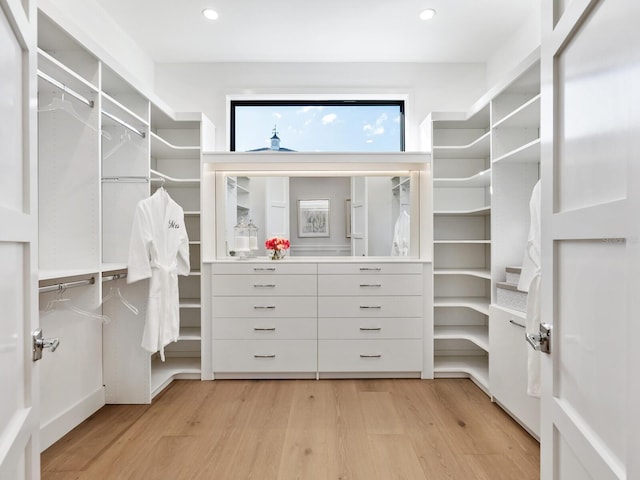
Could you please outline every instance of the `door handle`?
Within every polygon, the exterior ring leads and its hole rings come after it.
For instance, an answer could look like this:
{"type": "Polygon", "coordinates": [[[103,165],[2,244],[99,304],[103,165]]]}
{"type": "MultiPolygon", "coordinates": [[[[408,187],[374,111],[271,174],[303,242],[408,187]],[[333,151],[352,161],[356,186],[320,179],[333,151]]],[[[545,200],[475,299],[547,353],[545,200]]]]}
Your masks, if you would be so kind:
{"type": "Polygon", "coordinates": [[[534,350],[539,351],[543,353],[550,354],[551,352],[550,346],[552,326],[546,323],[540,323],[540,333],[536,334],[525,333],[525,337],[527,341],[531,346],[534,350]]]}
{"type": "Polygon", "coordinates": [[[33,361],[37,361],[42,359],[44,349],[49,349],[52,353],[57,349],[60,343],[59,337],[48,339],[43,338],[43,333],[41,329],[38,329],[33,332],[32,336],[33,340],[33,361]]]}

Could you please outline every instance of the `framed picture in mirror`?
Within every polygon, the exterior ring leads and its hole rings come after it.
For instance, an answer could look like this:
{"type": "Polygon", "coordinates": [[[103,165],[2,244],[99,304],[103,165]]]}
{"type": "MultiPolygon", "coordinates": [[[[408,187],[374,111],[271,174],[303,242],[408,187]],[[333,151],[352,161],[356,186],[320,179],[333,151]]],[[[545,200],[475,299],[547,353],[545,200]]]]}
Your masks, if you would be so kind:
{"type": "Polygon", "coordinates": [[[329,226],[330,224],[330,203],[329,199],[311,199],[309,200],[298,200],[298,237],[330,237],[330,232],[329,226]]]}

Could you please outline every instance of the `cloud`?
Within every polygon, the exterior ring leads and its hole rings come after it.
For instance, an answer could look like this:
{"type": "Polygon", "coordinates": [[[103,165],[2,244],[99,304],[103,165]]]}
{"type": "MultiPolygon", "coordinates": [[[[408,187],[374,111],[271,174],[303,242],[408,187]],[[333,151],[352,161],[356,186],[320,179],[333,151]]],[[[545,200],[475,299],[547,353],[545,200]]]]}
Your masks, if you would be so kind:
{"type": "Polygon", "coordinates": [[[400,122],[400,116],[396,116],[393,120],[393,122],[399,124],[400,122]]]}
{"type": "Polygon", "coordinates": [[[314,111],[321,111],[325,108],[322,106],[305,106],[295,112],[298,114],[303,114],[308,113],[314,111]]]}
{"type": "Polygon", "coordinates": [[[387,114],[386,113],[382,113],[375,122],[377,126],[381,126],[388,118],[387,114]]]}
{"type": "Polygon", "coordinates": [[[367,139],[366,142],[368,144],[370,144],[374,142],[373,139],[367,139]]]}
{"type": "Polygon", "coordinates": [[[278,113],[279,112],[274,112],[273,115],[274,118],[278,119],[282,118],[282,114],[278,113]]]}
{"type": "Polygon", "coordinates": [[[329,124],[333,122],[337,119],[337,115],[334,113],[329,113],[331,114],[324,115],[322,118],[322,123],[325,125],[329,124]]]}
{"type": "Polygon", "coordinates": [[[384,134],[385,130],[383,126],[379,125],[374,126],[370,124],[366,124],[363,126],[363,130],[367,136],[375,136],[384,134]]]}

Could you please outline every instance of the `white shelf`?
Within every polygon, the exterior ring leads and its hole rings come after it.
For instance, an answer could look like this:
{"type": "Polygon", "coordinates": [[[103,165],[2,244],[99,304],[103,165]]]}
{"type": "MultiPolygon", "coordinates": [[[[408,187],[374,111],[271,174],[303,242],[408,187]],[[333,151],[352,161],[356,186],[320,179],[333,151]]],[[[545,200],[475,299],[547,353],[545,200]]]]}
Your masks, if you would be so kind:
{"type": "Polygon", "coordinates": [[[490,132],[486,132],[477,139],[467,145],[457,146],[441,145],[443,146],[433,146],[433,156],[439,159],[485,158],[490,156],[490,132]]]}
{"type": "Polygon", "coordinates": [[[468,308],[488,316],[489,312],[490,299],[483,297],[434,297],[434,308],[468,308]]]}
{"type": "Polygon", "coordinates": [[[179,307],[183,309],[191,309],[200,308],[201,306],[201,300],[198,298],[181,298],[179,301],[179,307]]]}
{"type": "Polygon", "coordinates": [[[165,362],[161,362],[159,358],[152,359],[151,378],[151,397],[153,398],[159,393],[174,379],[201,379],[201,361],[199,357],[188,358],[176,357],[167,357],[165,362]]]}
{"type": "Polygon", "coordinates": [[[487,169],[472,176],[464,178],[434,178],[433,183],[434,187],[454,187],[458,188],[485,187],[491,185],[491,180],[490,169],[487,169]]]}
{"type": "Polygon", "coordinates": [[[197,270],[191,270],[188,276],[201,276],[201,271],[197,270]]]}
{"type": "Polygon", "coordinates": [[[539,128],[540,122],[540,93],[494,124],[493,128],[539,128]]]}
{"type": "Polygon", "coordinates": [[[492,164],[519,163],[540,163],[540,139],[538,138],[507,153],[493,160],[492,164]]]}
{"type": "Polygon", "coordinates": [[[98,92],[98,87],[88,81],[69,67],[40,48],[38,48],[38,70],[39,70],[53,77],[57,80],[66,85],[70,79],[72,80],[73,85],[67,85],[68,86],[75,89],[81,86],[87,88],[94,93],[98,92]],[[53,71],[63,73],[66,78],[59,78],[53,71]]]}
{"type": "Polygon", "coordinates": [[[187,216],[200,216],[201,214],[201,212],[199,211],[184,211],[184,215],[187,216]]]}
{"type": "Polygon", "coordinates": [[[484,326],[475,326],[453,325],[451,326],[438,326],[434,327],[434,339],[451,340],[461,339],[470,341],[487,352],[489,351],[489,342],[488,327],[484,326]]]}
{"type": "Polygon", "coordinates": [[[467,216],[471,216],[480,215],[478,216],[488,215],[491,213],[491,209],[490,205],[485,207],[481,207],[476,209],[462,210],[444,210],[434,211],[433,214],[436,215],[449,216],[454,215],[467,216]]]}
{"type": "Polygon", "coordinates": [[[201,245],[201,241],[189,241],[189,245],[201,245]]]}
{"type": "Polygon", "coordinates": [[[488,240],[483,240],[433,240],[434,245],[442,244],[443,245],[462,245],[485,244],[491,244],[491,240],[488,240]]]}
{"type": "Polygon", "coordinates": [[[485,390],[489,390],[489,381],[488,356],[436,356],[434,359],[434,373],[436,377],[445,377],[449,374],[456,374],[463,373],[469,375],[482,386],[485,390]]]}
{"type": "MultiPolygon", "coordinates": [[[[149,125],[148,121],[137,114],[114,98],[109,95],[103,91],[102,93],[103,101],[103,110],[105,110],[109,113],[118,117],[122,116],[119,113],[124,112],[145,126],[149,125]],[[115,112],[109,107],[114,106],[122,111],[120,112],[115,112]],[[107,100],[106,105],[104,100],[107,100]],[[109,105],[110,102],[113,105],[109,105]]],[[[106,116],[103,116],[103,124],[114,125],[120,125],[107,118],[106,116]]],[[[128,119],[122,118],[122,120],[128,121],[128,119]]]]}
{"type": "Polygon", "coordinates": [[[46,280],[59,279],[69,278],[79,276],[86,276],[94,274],[96,275],[100,272],[100,268],[81,268],[77,269],[66,269],[44,270],[40,270],[37,278],[41,281],[46,280]]]}
{"type": "Polygon", "coordinates": [[[194,327],[181,327],[179,333],[178,341],[200,341],[202,337],[201,336],[201,332],[200,328],[194,327]]]}
{"type": "Polygon", "coordinates": [[[444,268],[442,269],[434,269],[434,275],[460,275],[471,276],[479,278],[487,279],[491,279],[491,273],[489,269],[459,268],[444,268]]]}
{"type": "Polygon", "coordinates": [[[150,133],[151,141],[151,157],[158,159],[200,159],[200,148],[197,146],[175,146],[153,132],[150,133]]]}

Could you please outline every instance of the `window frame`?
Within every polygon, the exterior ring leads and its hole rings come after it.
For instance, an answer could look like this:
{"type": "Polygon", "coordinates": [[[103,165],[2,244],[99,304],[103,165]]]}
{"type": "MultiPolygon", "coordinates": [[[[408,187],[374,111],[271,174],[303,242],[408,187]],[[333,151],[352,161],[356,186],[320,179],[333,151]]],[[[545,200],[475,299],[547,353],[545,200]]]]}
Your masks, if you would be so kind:
{"type": "Polygon", "coordinates": [[[339,99],[335,98],[323,100],[319,99],[280,99],[276,98],[270,99],[238,99],[230,98],[228,102],[229,114],[229,151],[235,152],[236,114],[236,106],[276,107],[281,106],[296,106],[300,107],[309,106],[347,106],[351,105],[370,106],[398,106],[400,110],[400,152],[406,152],[406,99],[402,98],[386,99],[369,99],[353,98],[339,99]]]}

